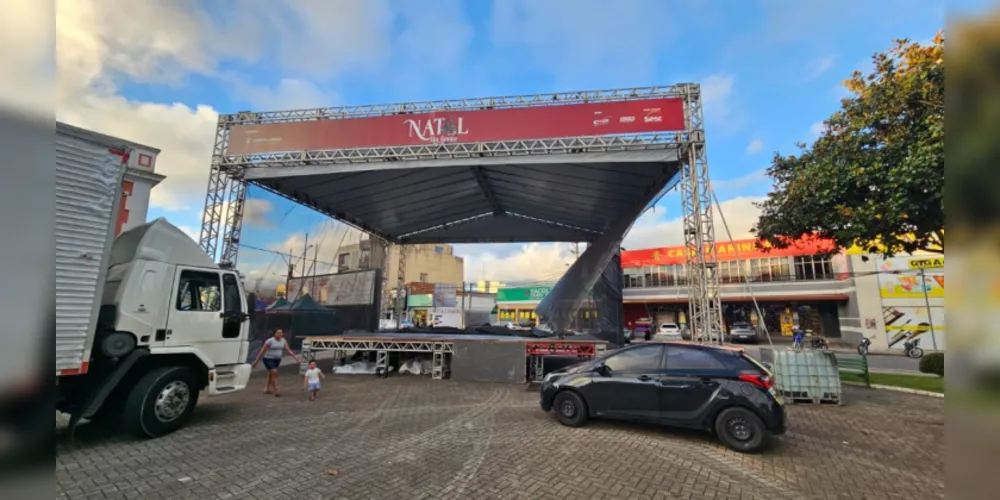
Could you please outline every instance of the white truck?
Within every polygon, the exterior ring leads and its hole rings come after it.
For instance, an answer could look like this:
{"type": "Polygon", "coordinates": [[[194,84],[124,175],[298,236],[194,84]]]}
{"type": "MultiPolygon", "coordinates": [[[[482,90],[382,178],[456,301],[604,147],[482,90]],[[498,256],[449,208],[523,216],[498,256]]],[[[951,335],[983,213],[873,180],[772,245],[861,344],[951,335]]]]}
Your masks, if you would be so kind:
{"type": "Polygon", "coordinates": [[[221,268],[185,233],[162,218],[128,230],[115,237],[123,178],[130,150],[127,142],[57,122],[56,145],[56,310],[55,347],[57,410],[70,414],[71,429],[82,419],[120,418],[126,429],[143,437],[157,437],[178,429],[188,421],[202,391],[211,396],[245,389],[252,369],[247,360],[250,303],[237,272],[221,268]]]}

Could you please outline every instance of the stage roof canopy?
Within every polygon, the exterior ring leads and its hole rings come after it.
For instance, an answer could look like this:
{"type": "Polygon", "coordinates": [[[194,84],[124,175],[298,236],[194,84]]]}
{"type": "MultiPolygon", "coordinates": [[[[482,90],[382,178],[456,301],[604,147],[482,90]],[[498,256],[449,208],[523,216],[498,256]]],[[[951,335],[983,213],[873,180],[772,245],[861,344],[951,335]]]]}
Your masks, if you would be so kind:
{"type": "Polygon", "coordinates": [[[238,177],[394,243],[469,243],[559,241],[594,241],[617,220],[634,217],[675,181],[691,144],[704,145],[691,136],[692,125],[686,111],[694,100],[700,105],[699,87],[686,85],[653,88],[266,113],[246,112],[220,116],[220,143],[216,160],[231,177],[238,177]]]}

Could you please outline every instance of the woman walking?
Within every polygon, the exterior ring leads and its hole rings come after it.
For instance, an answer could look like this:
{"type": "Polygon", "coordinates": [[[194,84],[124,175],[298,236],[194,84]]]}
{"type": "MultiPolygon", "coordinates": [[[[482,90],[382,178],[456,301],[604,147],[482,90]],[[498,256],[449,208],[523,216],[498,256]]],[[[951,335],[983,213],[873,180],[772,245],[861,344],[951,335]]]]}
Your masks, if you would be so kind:
{"type": "Polygon", "coordinates": [[[263,358],[264,365],[267,370],[267,379],[264,394],[272,394],[277,397],[280,396],[277,385],[278,372],[278,368],[282,359],[286,353],[294,358],[296,362],[300,362],[299,358],[295,354],[290,348],[287,342],[283,337],[283,333],[281,329],[277,329],[274,333],[272,337],[267,339],[262,346],[253,365],[254,368],[263,358]]]}

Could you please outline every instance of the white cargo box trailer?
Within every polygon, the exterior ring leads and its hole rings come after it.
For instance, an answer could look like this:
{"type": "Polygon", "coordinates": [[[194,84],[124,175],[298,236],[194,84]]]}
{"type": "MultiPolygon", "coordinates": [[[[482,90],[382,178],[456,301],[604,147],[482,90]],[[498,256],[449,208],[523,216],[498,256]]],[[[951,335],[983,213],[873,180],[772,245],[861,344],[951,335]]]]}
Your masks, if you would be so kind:
{"type": "Polygon", "coordinates": [[[55,235],[56,363],[57,375],[64,376],[86,373],[92,350],[111,246],[113,242],[121,195],[122,180],[126,170],[129,152],[121,147],[121,141],[57,122],[56,132],[55,235]]]}

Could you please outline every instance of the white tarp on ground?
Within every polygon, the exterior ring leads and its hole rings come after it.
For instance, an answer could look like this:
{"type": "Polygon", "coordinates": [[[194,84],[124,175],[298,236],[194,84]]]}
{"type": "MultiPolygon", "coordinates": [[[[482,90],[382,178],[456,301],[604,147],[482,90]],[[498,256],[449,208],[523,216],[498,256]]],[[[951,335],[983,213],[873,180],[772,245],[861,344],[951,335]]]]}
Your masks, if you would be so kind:
{"type": "Polygon", "coordinates": [[[421,359],[415,358],[406,361],[402,363],[399,369],[399,374],[427,375],[431,373],[432,366],[432,362],[430,359],[422,358],[421,359]]]}
{"type": "Polygon", "coordinates": [[[348,364],[335,366],[333,368],[333,373],[338,374],[360,374],[371,375],[375,374],[375,363],[373,362],[360,361],[348,364]]]}

